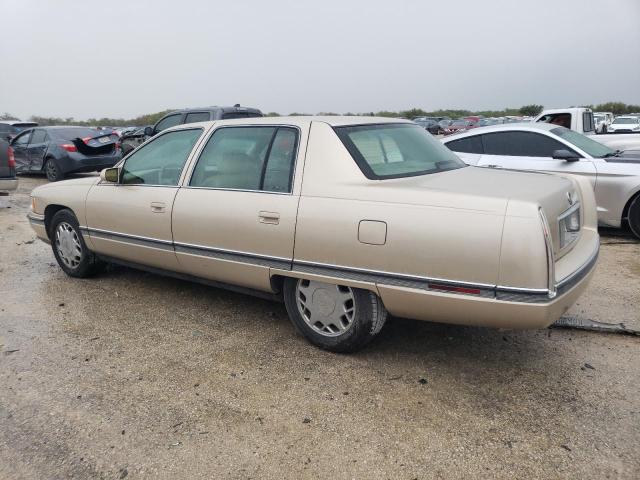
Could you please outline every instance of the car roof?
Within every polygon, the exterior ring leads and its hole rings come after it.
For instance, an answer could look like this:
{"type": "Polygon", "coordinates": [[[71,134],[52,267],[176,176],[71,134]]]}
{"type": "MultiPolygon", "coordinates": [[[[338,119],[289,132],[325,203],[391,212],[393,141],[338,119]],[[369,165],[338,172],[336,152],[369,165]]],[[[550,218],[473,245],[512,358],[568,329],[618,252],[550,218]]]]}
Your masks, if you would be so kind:
{"type": "Polygon", "coordinates": [[[171,111],[167,115],[178,113],[203,112],[213,112],[217,111],[230,112],[257,112],[261,113],[261,111],[257,108],[238,106],[239,107],[231,106],[206,106],[208,107],[192,108],[188,108],[171,111]]]}
{"type": "Polygon", "coordinates": [[[460,133],[455,134],[445,137],[442,141],[445,143],[452,140],[466,137],[486,133],[490,133],[506,131],[550,131],[561,126],[544,122],[522,122],[520,123],[513,123],[494,125],[484,127],[480,127],[460,133]]]}
{"type": "Polygon", "coordinates": [[[196,125],[201,126],[208,126],[213,124],[234,125],[281,125],[285,124],[296,125],[304,125],[313,122],[319,122],[326,123],[335,127],[341,126],[358,125],[383,124],[399,124],[416,125],[412,120],[383,117],[351,116],[283,116],[281,117],[253,117],[237,119],[219,120],[191,123],[179,125],[166,130],[171,130],[185,128],[191,128],[196,125]]]}

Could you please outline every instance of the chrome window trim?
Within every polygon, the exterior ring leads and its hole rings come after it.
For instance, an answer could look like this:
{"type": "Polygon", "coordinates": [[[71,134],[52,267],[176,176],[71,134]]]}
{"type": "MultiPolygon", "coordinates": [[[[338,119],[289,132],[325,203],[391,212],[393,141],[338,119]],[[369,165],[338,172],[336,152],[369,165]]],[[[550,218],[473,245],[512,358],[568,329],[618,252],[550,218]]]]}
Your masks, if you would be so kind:
{"type": "Polygon", "coordinates": [[[269,193],[273,194],[293,196],[294,187],[299,158],[301,141],[302,141],[302,131],[300,127],[296,125],[286,124],[280,124],[271,123],[267,124],[257,124],[215,125],[202,141],[202,146],[197,153],[197,157],[193,161],[188,173],[188,179],[185,175],[182,188],[211,190],[243,192],[269,193]],[[261,190],[206,187],[191,186],[192,178],[201,156],[208,143],[218,130],[229,128],[246,128],[248,127],[254,128],[257,127],[268,128],[272,127],[277,129],[279,127],[296,129],[297,133],[297,141],[296,150],[291,177],[291,192],[273,192],[261,190]]]}

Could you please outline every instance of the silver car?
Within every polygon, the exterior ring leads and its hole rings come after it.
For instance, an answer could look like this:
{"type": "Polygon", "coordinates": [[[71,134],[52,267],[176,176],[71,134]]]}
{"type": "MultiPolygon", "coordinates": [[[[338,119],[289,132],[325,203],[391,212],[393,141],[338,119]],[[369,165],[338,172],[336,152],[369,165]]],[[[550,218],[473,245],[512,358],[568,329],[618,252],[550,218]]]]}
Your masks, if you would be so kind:
{"type": "Polygon", "coordinates": [[[617,151],[575,131],[550,123],[525,123],[481,128],[442,139],[444,144],[459,155],[466,164],[479,166],[523,170],[534,170],[576,175],[588,178],[594,189],[598,208],[598,220],[601,225],[619,228],[626,222],[636,236],[640,239],[640,151],[617,151]]]}

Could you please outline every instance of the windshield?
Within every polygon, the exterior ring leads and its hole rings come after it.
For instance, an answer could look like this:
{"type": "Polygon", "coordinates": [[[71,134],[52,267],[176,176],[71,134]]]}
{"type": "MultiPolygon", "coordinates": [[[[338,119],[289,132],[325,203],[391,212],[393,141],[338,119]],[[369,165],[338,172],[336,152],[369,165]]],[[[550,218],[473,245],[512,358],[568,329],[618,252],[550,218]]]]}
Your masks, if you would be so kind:
{"type": "Polygon", "coordinates": [[[367,178],[374,179],[396,178],[430,174],[465,167],[466,165],[452,152],[440,142],[435,139],[423,129],[415,125],[407,124],[372,124],[367,125],[335,127],[335,131],[367,178]]]}
{"type": "Polygon", "coordinates": [[[557,135],[573,145],[579,148],[594,158],[601,158],[607,155],[611,155],[615,153],[615,151],[608,147],[582,134],[563,127],[558,127],[551,130],[551,132],[557,135]]]}
{"type": "Polygon", "coordinates": [[[639,119],[635,117],[618,117],[612,122],[615,124],[635,124],[639,122],[639,119]]]}

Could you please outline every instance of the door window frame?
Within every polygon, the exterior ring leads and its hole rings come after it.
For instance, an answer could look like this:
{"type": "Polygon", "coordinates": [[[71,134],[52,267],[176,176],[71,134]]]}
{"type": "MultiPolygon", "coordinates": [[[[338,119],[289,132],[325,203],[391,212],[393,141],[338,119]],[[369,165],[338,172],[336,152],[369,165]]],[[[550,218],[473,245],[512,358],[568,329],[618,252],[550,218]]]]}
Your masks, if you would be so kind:
{"type": "MultiPolygon", "coordinates": [[[[302,131],[300,127],[296,125],[282,124],[241,124],[237,125],[221,125],[213,128],[201,141],[201,145],[197,150],[195,157],[184,179],[181,188],[193,189],[226,191],[247,192],[280,195],[294,195],[296,173],[300,152],[300,148],[302,141],[302,131]],[[251,189],[239,189],[220,187],[192,186],[191,181],[197,165],[204,150],[210,140],[216,132],[222,129],[241,128],[274,128],[274,139],[279,127],[292,129],[296,131],[296,142],[295,153],[290,174],[290,192],[279,192],[251,189]]],[[[268,162],[270,156],[267,156],[266,161],[268,162]]]]}

